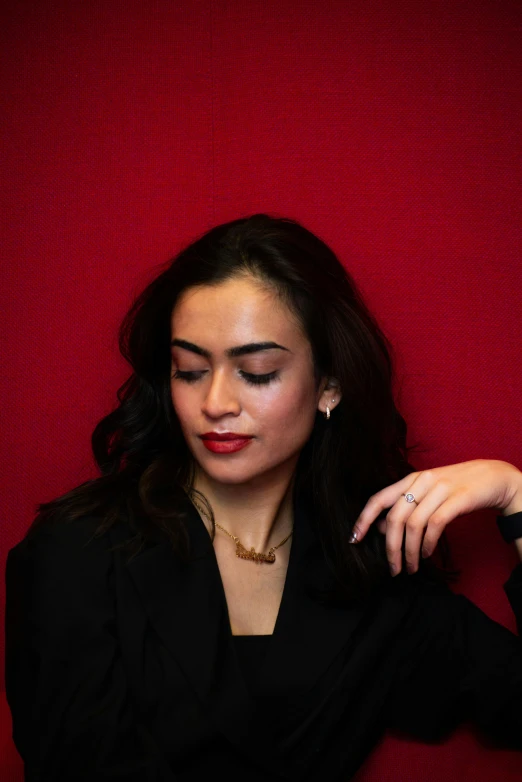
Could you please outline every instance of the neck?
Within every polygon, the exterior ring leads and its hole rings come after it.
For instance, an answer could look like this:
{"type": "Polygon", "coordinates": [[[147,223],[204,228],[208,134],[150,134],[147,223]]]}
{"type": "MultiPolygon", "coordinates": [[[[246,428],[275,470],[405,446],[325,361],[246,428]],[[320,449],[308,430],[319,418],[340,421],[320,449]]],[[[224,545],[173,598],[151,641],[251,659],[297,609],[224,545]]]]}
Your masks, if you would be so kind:
{"type": "MultiPolygon", "coordinates": [[[[214,481],[201,470],[197,470],[193,487],[204,495],[212,507],[215,521],[232,534],[238,537],[246,548],[254,547],[256,551],[266,551],[272,546],[277,545],[293,528],[293,509],[292,500],[294,477],[294,472],[287,474],[279,470],[276,475],[242,484],[225,484],[214,481]]],[[[210,532],[210,523],[206,522],[210,532]]]]}

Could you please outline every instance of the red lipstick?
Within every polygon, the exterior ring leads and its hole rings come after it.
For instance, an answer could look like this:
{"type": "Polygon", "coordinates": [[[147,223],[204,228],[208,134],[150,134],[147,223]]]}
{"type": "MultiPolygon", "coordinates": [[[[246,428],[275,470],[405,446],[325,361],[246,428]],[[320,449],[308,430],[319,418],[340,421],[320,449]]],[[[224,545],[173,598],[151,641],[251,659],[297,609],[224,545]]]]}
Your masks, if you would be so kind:
{"type": "Polygon", "coordinates": [[[225,454],[233,453],[242,449],[251,442],[253,436],[242,435],[230,432],[224,433],[209,432],[200,435],[204,446],[210,451],[214,453],[225,454]]]}

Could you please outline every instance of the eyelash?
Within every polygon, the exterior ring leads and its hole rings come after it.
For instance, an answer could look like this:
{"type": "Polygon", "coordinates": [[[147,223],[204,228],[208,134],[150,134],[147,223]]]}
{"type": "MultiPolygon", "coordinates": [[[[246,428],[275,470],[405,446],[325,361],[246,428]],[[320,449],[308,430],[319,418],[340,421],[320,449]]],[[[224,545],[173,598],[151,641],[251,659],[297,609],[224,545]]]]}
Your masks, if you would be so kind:
{"type": "MultiPolygon", "coordinates": [[[[258,375],[244,372],[240,370],[240,374],[247,383],[254,386],[261,385],[266,385],[278,377],[278,372],[274,371],[270,373],[262,374],[258,375]]],[[[204,371],[198,372],[199,371],[185,372],[180,370],[176,370],[173,375],[174,378],[189,383],[194,383],[202,377],[204,371]]]]}

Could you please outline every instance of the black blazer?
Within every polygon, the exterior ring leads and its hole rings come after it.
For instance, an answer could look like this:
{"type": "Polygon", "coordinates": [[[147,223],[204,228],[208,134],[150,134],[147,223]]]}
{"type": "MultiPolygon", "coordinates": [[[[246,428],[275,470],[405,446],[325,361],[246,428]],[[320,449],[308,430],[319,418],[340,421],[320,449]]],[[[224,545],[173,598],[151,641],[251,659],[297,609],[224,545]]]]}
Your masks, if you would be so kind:
{"type": "MultiPolygon", "coordinates": [[[[518,637],[486,616],[466,598],[444,587],[428,585],[419,575],[391,577],[374,598],[356,607],[327,606],[311,588],[322,583],[326,572],[312,526],[304,509],[297,507],[289,565],[278,619],[259,678],[260,690],[254,698],[243,678],[233,643],[221,579],[210,538],[197,512],[189,502],[188,530],[193,551],[189,563],[180,563],[161,534],[127,564],[122,552],[108,550],[129,537],[128,525],[118,524],[101,537],[91,539],[98,521],[89,517],[73,523],[38,527],[9,552],[7,564],[6,691],[13,718],[13,739],[26,765],[26,780],[44,782],[164,782],[205,780],[221,771],[231,780],[349,780],[387,727],[428,741],[443,738],[461,721],[472,720],[499,745],[522,750],[522,644],[518,637]]],[[[504,587],[522,629],[522,565],[518,565],[504,587]]]]}

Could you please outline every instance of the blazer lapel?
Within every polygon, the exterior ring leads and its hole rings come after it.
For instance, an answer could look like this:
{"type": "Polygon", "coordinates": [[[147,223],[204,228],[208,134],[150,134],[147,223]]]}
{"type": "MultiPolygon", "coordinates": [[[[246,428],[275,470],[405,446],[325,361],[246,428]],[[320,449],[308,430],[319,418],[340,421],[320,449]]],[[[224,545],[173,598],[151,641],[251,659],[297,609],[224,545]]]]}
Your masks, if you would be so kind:
{"type": "Polygon", "coordinates": [[[271,690],[276,691],[295,692],[312,686],[333,659],[349,641],[366,611],[364,604],[350,608],[343,605],[334,605],[321,600],[319,591],[328,585],[330,577],[323,556],[320,542],[316,534],[308,511],[304,504],[296,501],[294,508],[295,517],[294,536],[282,600],[269,652],[265,663],[264,674],[272,683],[271,690]]]}
{"type": "MultiPolygon", "coordinates": [[[[187,499],[186,527],[189,535],[191,556],[188,562],[182,563],[175,555],[168,540],[154,544],[134,558],[126,567],[140,595],[151,623],[163,643],[178,663],[216,727],[242,753],[255,760],[256,765],[264,766],[275,776],[279,776],[272,762],[259,757],[259,738],[254,742],[254,737],[259,735],[254,704],[246,688],[233,645],[225,595],[211,539],[195,507],[187,499]]],[[[263,737],[266,758],[272,758],[277,751],[268,737],[263,737]]]]}
{"type": "Polygon", "coordinates": [[[300,743],[306,735],[306,724],[294,724],[285,732],[285,721],[295,702],[312,689],[337,654],[354,640],[357,627],[364,613],[364,608],[337,607],[323,603],[309,588],[325,583],[328,577],[323,560],[320,543],[314,531],[312,520],[303,504],[294,500],[295,522],[285,586],[274,631],[260,677],[260,691],[266,691],[274,721],[272,726],[258,714],[244,682],[234,648],[224,591],[212,543],[205,526],[191,502],[187,499],[187,526],[191,549],[190,561],[183,563],[175,556],[167,539],[152,544],[126,565],[153,627],[182,670],[219,731],[240,751],[274,776],[284,778],[306,772],[305,761],[300,762],[300,743]],[[259,741],[262,736],[263,754],[259,756],[259,741]]]}

